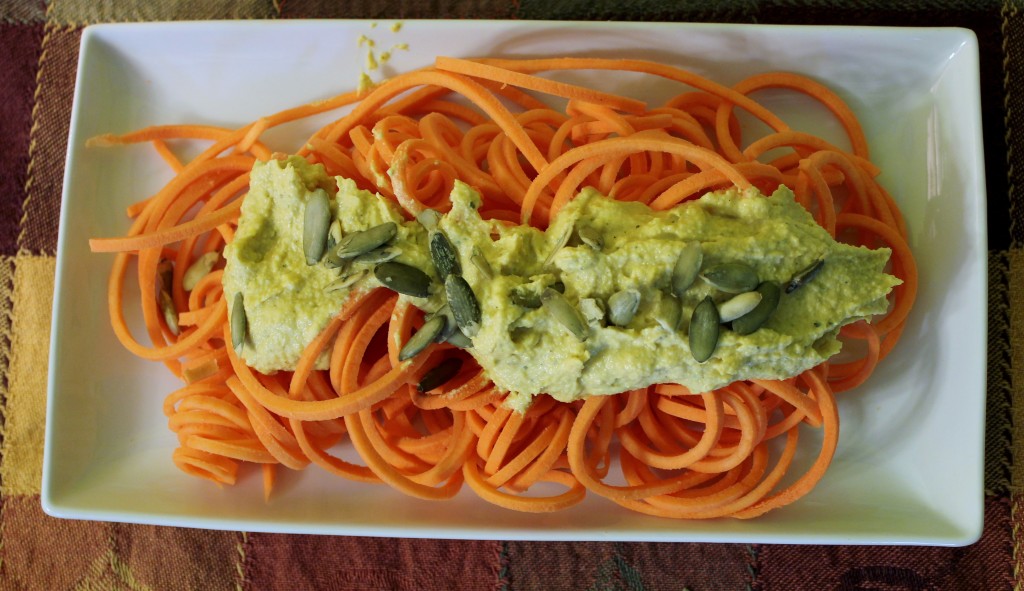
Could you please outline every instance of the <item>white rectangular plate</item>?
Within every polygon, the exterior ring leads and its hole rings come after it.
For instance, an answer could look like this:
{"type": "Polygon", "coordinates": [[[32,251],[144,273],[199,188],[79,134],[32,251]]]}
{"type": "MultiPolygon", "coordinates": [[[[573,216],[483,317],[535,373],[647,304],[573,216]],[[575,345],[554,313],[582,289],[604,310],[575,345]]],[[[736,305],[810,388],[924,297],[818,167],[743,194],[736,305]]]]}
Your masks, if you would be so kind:
{"type": "MultiPolygon", "coordinates": [[[[62,517],[255,531],[419,537],[555,540],[617,540],[960,545],[977,540],[982,528],[986,334],[986,209],[980,124],[977,40],[967,30],[616,23],[406,21],[399,32],[364,20],[103,25],[86,28],[83,37],[64,188],[52,333],[42,504],[49,514],[62,517]],[[552,515],[517,514],[485,504],[466,490],[449,503],[413,500],[385,487],[345,482],[316,469],[284,473],[271,501],[264,502],[257,473],[248,473],[237,486],[223,489],[180,473],[169,459],[176,442],[161,411],[162,399],[179,384],[161,365],[136,359],[120,346],[108,325],[105,285],[112,257],[88,252],[88,237],[122,235],[128,228],[123,206],[153,193],[169,179],[168,169],[147,146],[86,150],[85,139],[105,132],[121,133],[152,124],[192,122],[236,126],[285,108],[352,89],[365,65],[361,34],[376,40],[378,52],[408,42],[375,78],[431,64],[435,56],[529,56],[580,55],[644,58],[681,66],[729,85],[755,73],[789,69],[819,79],[839,93],[861,118],[883,181],[905,212],[922,279],[919,299],[899,346],[863,387],[841,395],[841,441],[830,470],[816,489],[799,502],[755,520],[672,521],[633,514],[593,495],[577,507],[552,515]]],[[[685,89],[657,78],[598,72],[566,75],[562,79],[657,102],[685,89]]],[[[793,126],[843,143],[838,126],[821,110],[771,92],[763,100],[793,126]]],[[[319,122],[269,134],[272,150],[294,151],[319,122]]],[[[805,467],[817,451],[811,447],[798,460],[805,467]]]]}

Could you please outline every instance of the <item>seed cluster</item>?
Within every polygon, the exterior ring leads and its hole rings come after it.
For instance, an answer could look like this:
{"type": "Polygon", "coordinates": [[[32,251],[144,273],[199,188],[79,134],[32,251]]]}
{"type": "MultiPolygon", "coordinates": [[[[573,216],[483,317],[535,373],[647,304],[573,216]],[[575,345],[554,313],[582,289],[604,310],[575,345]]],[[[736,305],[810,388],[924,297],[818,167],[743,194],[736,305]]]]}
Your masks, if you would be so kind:
{"type": "MultiPolygon", "coordinates": [[[[682,298],[700,280],[722,294],[732,295],[729,299],[716,303],[721,297],[708,296],[695,307],[690,317],[688,340],[691,352],[695,360],[702,363],[711,358],[717,347],[723,327],[729,327],[739,335],[751,334],[765,324],[779,305],[782,291],[776,282],[761,281],[755,269],[743,262],[727,262],[704,267],[703,248],[698,240],[685,245],[673,266],[668,293],[663,292],[653,305],[653,319],[668,331],[679,331],[681,323],[682,298]]],[[[644,297],[641,291],[631,288],[618,291],[605,301],[594,298],[581,299],[577,308],[564,295],[564,285],[560,289],[546,288],[539,296],[529,289],[517,288],[510,291],[510,301],[515,305],[530,309],[541,307],[580,341],[586,341],[589,335],[589,320],[625,328],[634,320],[644,297]]],[[[815,263],[795,274],[786,285],[786,293],[790,293],[813,279],[822,268],[825,259],[818,259],[815,263]]],[[[584,226],[575,230],[581,244],[598,251],[604,247],[601,235],[592,228],[584,226]]],[[[568,245],[573,231],[571,227],[561,235],[547,261],[553,261],[558,250],[568,245]]]]}

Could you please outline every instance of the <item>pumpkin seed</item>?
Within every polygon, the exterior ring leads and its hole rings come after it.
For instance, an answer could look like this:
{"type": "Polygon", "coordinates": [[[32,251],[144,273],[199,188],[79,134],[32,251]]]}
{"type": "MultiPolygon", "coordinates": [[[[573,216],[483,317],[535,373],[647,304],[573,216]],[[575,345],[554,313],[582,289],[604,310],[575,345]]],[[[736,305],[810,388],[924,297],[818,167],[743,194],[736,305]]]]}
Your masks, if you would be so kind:
{"type": "Polygon", "coordinates": [[[426,316],[426,320],[429,321],[435,318],[442,318],[444,321],[444,325],[440,333],[436,338],[436,342],[444,342],[455,332],[459,330],[453,313],[449,304],[445,303],[439,310],[426,316]]]}
{"type": "Polygon", "coordinates": [[[755,290],[760,281],[755,270],[746,264],[736,262],[720,264],[705,270],[701,275],[709,284],[722,291],[729,293],[740,293],[755,290]]]}
{"type": "Polygon", "coordinates": [[[349,259],[342,258],[336,254],[336,248],[328,250],[324,259],[326,267],[330,269],[343,269],[347,266],[349,259]]]}
{"type": "Polygon", "coordinates": [[[435,389],[445,384],[457,375],[463,364],[462,358],[456,357],[449,357],[422,375],[416,389],[421,393],[427,392],[435,389]]]}
{"type": "Polygon", "coordinates": [[[374,275],[384,286],[404,295],[423,298],[428,297],[430,292],[430,277],[422,271],[412,266],[397,262],[389,261],[377,265],[374,269],[374,275]]]}
{"type": "Polygon", "coordinates": [[[552,261],[555,256],[568,242],[572,234],[573,228],[570,224],[561,234],[550,252],[541,266],[546,268],[552,261]]]}
{"type": "Polygon", "coordinates": [[[470,338],[461,332],[462,331],[457,329],[447,338],[446,342],[456,347],[463,349],[467,349],[472,348],[473,344],[470,338]]]}
{"type": "Polygon", "coordinates": [[[334,292],[349,288],[359,281],[366,277],[369,273],[367,269],[362,269],[343,276],[324,287],[324,292],[334,292]]]}
{"type": "Polygon", "coordinates": [[[485,278],[489,280],[493,278],[494,274],[489,263],[476,246],[474,248],[471,257],[471,261],[485,278]]]}
{"type": "Polygon", "coordinates": [[[681,304],[678,298],[670,294],[663,294],[657,304],[653,316],[655,321],[663,328],[669,331],[674,332],[678,330],[681,318],[681,304]]]}
{"type": "Polygon", "coordinates": [[[582,298],[579,302],[579,310],[584,319],[587,324],[592,326],[597,325],[601,327],[606,326],[607,309],[603,300],[595,298],[582,298]]]}
{"type": "Polygon", "coordinates": [[[717,347],[720,330],[720,318],[718,310],[710,296],[706,296],[703,301],[696,306],[691,317],[689,339],[691,353],[696,361],[703,363],[711,357],[717,347]]]}
{"type": "Polygon", "coordinates": [[[762,298],[762,294],[756,291],[751,291],[739,294],[726,301],[719,306],[720,321],[723,323],[730,322],[749,313],[758,306],[762,298]]]}
{"type": "Polygon", "coordinates": [[[582,226],[577,229],[577,234],[580,240],[589,247],[597,251],[601,251],[603,248],[603,240],[599,232],[589,226],[582,226]]]}
{"type": "Polygon", "coordinates": [[[401,249],[396,246],[382,246],[375,249],[357,256],[351,259],[352,263],[357,264],[377,264],[390,261],[396,258],[402,253],[401,249]]]}
{"type": "Polygon", "coordinates": [[[578,340],[585,341],[588,336],[588,327],[581,313],[560,293],[554,289],[549,287],[544,290],[541,295],[541,301],[543,306],[554,318],[574,335],[578,340]]]}
{"type": "Polygon", "coordinates": [[[425,322],[421,328],[413,335],[409,339],[399,352],[398,359],[402,361],[412,358],[421,352],[434,342],[445,326],[445,318],[442,316],[437,316],[425,322]]]}
{"type": "Polygon", "coordinates": [[[343,237],[335,250],[336,257],[343,259],[353,258],[382,246],[394,238],[397,233],[397,225],[393,222],[386,222],[366,230],[354,232],[343,237]]]}
{"type": "Polygon", "coordinates": [[[617,326],[624,327],[628,325],[633,319],[637,311],[641,298],[641,293],[635,289],[626,289],[617,292],[610,297],[608,301],[608,316],[610,321],[617,326]]]}
{"type": "Polygon", "coordinates": [[[530,309],[535,309],[541,307],[541,300],[540,295],[525,285],[511,289],[509,293],[511,302],[518,306],[530,309]]]}
{"type": "Polygon", "coordinates": [[[475,336],[479,330],[481,319],[481,312],[478,300],[466,280],[459,275],[449,275],[445,281],[445,289],[451,311],[460,330],[469,337],[475,336]]]}
{"type": "Polygon", "coordinates": [[[435,230],[442,217],[441,213],[433,209],[427,208],[416,215],[417,221],[429,231],[435,230]]]}
{"type": "Polygon", "coordinates": [[[172,298],[167,291],[161,289],[159,296],[159,302],[161,310],[168,328],[173,335],[178,335],[180,331],[178,320],[178,313],[176,309],[172,298]]]}
{"type": "Polygon", "coordinates": [[[340,220],[336,219],[331,222],[328,233],[326,249],[328,254],[336,248],[343,235],[340,220]]]}
{"type": "Polygon", "coordinates": [[[698,241],[694,241],[687,244],[681,252],[676,262],[674,267],[671,281],[672,293],[678,297],[682,297],[688,288],[689,289],[695,280],[701,268],[703,256],[701,243],[698,241]]]}
{"type": "Polygon", "coordinates": [[[731,325],[734,332],[741,335],[750,334],[759,329],[771,316],[778,306],[781,296],[781,288],[776,282],[762,282],[756,290],[762,296],[758,305],[750,312],[733,320],[731,325]]]}
{"type": "Polygon", "coordinates": [[[158,264],[157,271],[160,279],[161,289],[170,293],[172,291],[173,283],[173,278],[174,264],[169,260],[162,258],[158,264]]]}
{"type": "Polygon", "coordinates": [[[312,192],[304,207],[303,248],[307,265],[316,265],[321,259],[325,251],[331,222],[331,215],[328,192],[319,188],[312,192]]]}
{"type": "Polygon", "coordinates": [[[462,271],[457,252],[448,237],[442,231],[435,231],[430,234],[429,246],[431,258],[438,272],[439,277],[442,281],[450,274],[462,275],[462,271]]]}
{"type": "Polygon", "coordinates": [[[182,288],[187,291],[192,291],[203,277],[210,273],[213,267],[220,260],[220,253],[213,251],[204,254],[197,258],[188,268],[182,278],[182,288]]]}
{"type": "Polygon", "coordinates": [[[825,260],[821,258],[802,270],[797,272],[786,285],[785,292],[790,293],[814,279],[823,267],[825,260]]]}
{"type": "Polygon", "coordinates": [[[232,339],[232,344],[235,350],[240,353],[246,339],[247,323],[247,318],[244,306],[243,295],[241,292],[237,292],[234,297],[230,318],[230,328],[232,339]]]}

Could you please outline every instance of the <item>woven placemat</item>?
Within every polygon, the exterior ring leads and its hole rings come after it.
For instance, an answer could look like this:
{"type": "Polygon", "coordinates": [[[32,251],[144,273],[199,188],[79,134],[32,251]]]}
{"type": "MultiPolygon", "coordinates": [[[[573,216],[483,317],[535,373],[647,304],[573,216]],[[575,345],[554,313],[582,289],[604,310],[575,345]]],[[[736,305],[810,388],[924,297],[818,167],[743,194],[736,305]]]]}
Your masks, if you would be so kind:
{"type": "Polygon", "coordinates": [[[1024,11],[1020,2],[833,0],[732,0],[715,3],[687,0],[462,1],[194,0],[43,0],[0,4],[0,377],[0,590],[141,589],[512,589],[744,590],[783,591],[806,589],[864,590],[1017,589],[1023,539],[1020,531],[1024,429],[1024,209],[1019,202],[1024,157],[1024,11]],[[967,548],[947,548],[625,543],[543,543],[488,541],[449,541],[254,534],[51,519],[42,513],[39,502],[50,305],[44,294],[52,293],[61,186],[80,35],[85,24],[104,22],[243,18],[383,18],[594,19],[970,27],[981,41],[982,94],[990,218],[989,365],[985,527],[981,541],[967,548]]]}

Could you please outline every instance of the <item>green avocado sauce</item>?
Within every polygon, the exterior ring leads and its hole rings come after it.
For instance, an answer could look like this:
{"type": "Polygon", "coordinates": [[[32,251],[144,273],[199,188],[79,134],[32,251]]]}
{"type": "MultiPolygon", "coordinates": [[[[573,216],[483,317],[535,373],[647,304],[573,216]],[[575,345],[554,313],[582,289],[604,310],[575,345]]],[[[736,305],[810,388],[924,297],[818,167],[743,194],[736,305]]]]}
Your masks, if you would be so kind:
{"type": "MultiPolygon", "coordinates": [[[[887,311],[887,293],[901,281],[884,272],[890,252],[835,242],[782,186],[767,198],[753,189],[716,192],[666,211],[655,211],[641,203],[615,201],[587,188],[561,210],[546,231],[480,218],[480,196],[467,185],[457,182],[451,196],[452,208],[436,225],[454,247],[460,272],[479,304],[480,320],[468,350],[499,388],[510,393],[505,404],[523,412],[536,394],[546,393],[561,401],[631,390],[657,383],[677,383],[699,393],[743,379],[791,377],[828,359],[842,348],[837,336],[840,326],[887,311]],[[699,363],[691,350],[690,333],[694,309],[707,297],[724,311],[735,296],[699,277],[680,294],[673,289],[674,270],[686,247],[699,242],[702,274],[722,264],[740,264],[755,271],[758,283],[773,282],[783,289],[777,307],[755,331],[740,335],[724,321],[709,359],[699,363]],[[558,298],[575,312],[569,325],[544,298],[558,298]],[[786,284],[822,260],[808,281],[786,294],[786,284]]],[[[399,253],[393,261],[420,269],[431,281],[428,297],[401,296],[426,312],[436,312],[445,305],[445,289],[430,257],[428,229],[415,220],[407,220],[393,202],[357,187],[352,180],[329,178],[321,167],[296,157],[255,165],[234,242],[225,249],[224,293],[243,292],[250,336],[241,356],[261,373],[292,369],[303,349],[341,308],[350,291],[382,285],[372,272],[340,291],[328,288],[342,276],[360,272],[360,262],[335,270],[324,264],[307,265],[302,251],[303,207],[311,192],[321,187],[330,193],[332,213],[345,235],[393,221],[399,229],[391,244],[399,253]]]]}

